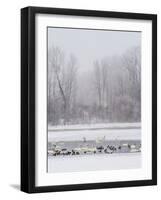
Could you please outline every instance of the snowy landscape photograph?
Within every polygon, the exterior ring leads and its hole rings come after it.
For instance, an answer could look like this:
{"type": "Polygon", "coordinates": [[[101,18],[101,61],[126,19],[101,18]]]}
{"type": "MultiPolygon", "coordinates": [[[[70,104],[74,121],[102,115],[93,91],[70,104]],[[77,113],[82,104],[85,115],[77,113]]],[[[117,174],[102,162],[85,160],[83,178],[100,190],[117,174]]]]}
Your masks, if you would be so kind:
{"type": "Polygon", "coordinates": [[[47,27],[47,126],[47,136],[48,140],[47,149],[47,173],[91,171],[102,170],[134,169],[141,168],[142,159],[141,152],[141,56],[141,32],[130,31],[108,30],[72,28],[47,27]]]}

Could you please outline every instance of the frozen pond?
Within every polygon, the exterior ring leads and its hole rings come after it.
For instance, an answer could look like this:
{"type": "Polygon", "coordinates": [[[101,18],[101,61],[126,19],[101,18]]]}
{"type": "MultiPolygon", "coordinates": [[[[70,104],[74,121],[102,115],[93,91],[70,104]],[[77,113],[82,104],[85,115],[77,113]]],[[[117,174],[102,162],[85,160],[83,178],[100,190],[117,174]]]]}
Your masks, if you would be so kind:
{"type": "MultiPolygon", "coordinates": [[[[59,172],[72,172],[83,171],[106,170],[132,169],[141,168],[141,153],[116,153],[114,154],[102,154],[88,155],[66,156],[48,156],[48,173],[59,172]]],[[[115,141],[115,142],[123,140],[136,141],[136,140],[141,141],[141,129],[140,124],[123,124],[125,125],[119,124],[111,124],[106,127],[103,125],[100,127],[95,126],[89,127],[84,126],[80,127],[73,126],[66,128],[62,131],[58,126],[55,130],[52,126],[48,132],[48,142],[55,142],[66,141],[70,142],[79,141],[83,141],[83,138],[86,138],[87,141],[92,140],[96,141],[103,138],[107,141],[115,141]]]]}
{"type": "Polygon", "coordinates": [[[103,129],[89,130],[83,129],[85,130],[77,130],[55,131],[49,131],[48,134],[48,140],[49,142],[58,141],[68,141],[81,140],[85,137],[88,140],[96,140],[105,136],[105,139],[110,140],[141,140],[141,129],[139,128],[135,128],[117,129],[111,129],[105,128],[103,129]]]}
{"type": "Polygon", "coordinates": [[[69,156],[62,156],[58,157],[48,156],[48,171],[49,173],[66,172],[72,172],[85,171],[104,170],[112,170],[127,169],[131,169],[140,168],[141,166],[141,153],[123,153],[121,154],[111,154],[89,155],[69,156]]]}

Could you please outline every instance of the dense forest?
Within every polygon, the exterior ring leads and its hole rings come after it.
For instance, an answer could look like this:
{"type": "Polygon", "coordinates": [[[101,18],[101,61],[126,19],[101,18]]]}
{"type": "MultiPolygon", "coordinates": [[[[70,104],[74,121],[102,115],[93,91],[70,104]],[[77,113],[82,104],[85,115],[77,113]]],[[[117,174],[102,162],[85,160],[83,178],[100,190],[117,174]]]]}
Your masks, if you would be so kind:
{"type": "Polygon", "coordinates": [[[87,124],[117,122],[136,122],[141,120],[141,56],[140,47],[133,47],[129,49],[121,55],[110,57],[106,57],[91,61],[93,67],[84,71],[81,70],[81,66],[79,64],[79,57],[72,54],[70,56],[66,56],[65,52],[59,46],[53,46],[48,49],[48,124],[55,125],[87,124]]]}

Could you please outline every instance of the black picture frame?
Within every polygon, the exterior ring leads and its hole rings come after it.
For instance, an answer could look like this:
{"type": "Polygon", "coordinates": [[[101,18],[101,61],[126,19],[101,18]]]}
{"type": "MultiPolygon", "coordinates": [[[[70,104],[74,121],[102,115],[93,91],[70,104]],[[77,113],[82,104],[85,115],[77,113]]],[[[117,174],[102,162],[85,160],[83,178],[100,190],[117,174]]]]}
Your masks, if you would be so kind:
{"type": "Polygon", "coordinates": [[[157,15],[152,14],[129,13],[104,11],[88,10],[65,9],[57,8],[33,7],[27,7],[21,9],[21,190],[28,193],[47,192],[53,192],[73,190],[98,189],[123,187],[140,186],[157,185],[157,15]],[[35,166],[35,111],[35,95],[36,91],[35,84],[35,29],[35,14],[54,14],[76,16],[83,16],[113,18],[129,19],[146,20],[152,20],[152,179],[150,180],[125,181],[121,182],[109,182],[69,185],[49,186],[45,186],[39,187],[35,186],[35,173],[36,175],[35,166]]]}

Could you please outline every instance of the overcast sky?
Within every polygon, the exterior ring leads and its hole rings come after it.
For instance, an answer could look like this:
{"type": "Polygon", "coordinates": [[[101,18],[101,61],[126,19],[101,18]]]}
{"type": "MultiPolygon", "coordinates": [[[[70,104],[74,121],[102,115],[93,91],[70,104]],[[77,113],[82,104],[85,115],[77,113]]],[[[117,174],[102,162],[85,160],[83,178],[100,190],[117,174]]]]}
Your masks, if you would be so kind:
{"type": "Polygon", "coordinates": [[[63,50],[65,54],[65,58],[67,59],[70,54],[74,54],[76,56],[78,63],[78,67],[82,70],[86,70],[92,68],[94,60],[98,59],[99,60],[105,57],[109,57],[123,54],[127,50],[132,47],[137,46],[141,46],[141,32],[114,31],[92,30],[79,29],[59,28],[48,28],[48,47],[54,46],[58,46],[59,47],[63,50]]]}

